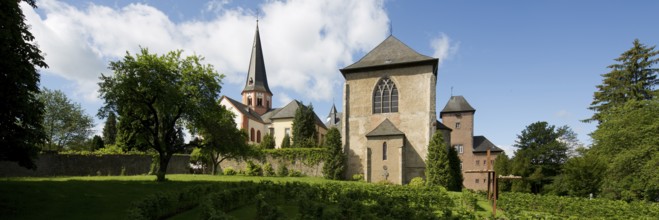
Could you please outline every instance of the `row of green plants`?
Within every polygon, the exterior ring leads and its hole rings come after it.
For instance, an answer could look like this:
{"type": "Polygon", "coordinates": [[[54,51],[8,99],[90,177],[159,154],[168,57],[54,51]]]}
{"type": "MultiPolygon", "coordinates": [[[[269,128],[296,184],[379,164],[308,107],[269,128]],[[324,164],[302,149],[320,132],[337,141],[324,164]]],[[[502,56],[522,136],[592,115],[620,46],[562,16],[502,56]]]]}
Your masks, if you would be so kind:
{"type": "Polygon", "coordinates": [[[289,170],[285,164],[279,165],[275,171],[272,166],[269,162],[267,162],[261,166],[251,161],[247,161],[247,165],[246,170],[239,170],[237,171],[231,167],[226,168],[222,171],[224,175],[233,175],[242,174],[250,176],[257,176],[276,177],[274,176],[285,177],[287,176],[292,177],[300,177],[305,175],[301,171],[293,169],[289,170]]]}
{"type": "Polygon", "coordinates": [[[247,184],[240,188],[225,190],[211,194],[202,204],[202,218],[207,219],[227,219],[229,212],[250,204],[256,204],[257,216],[269,216],[273,219],[420,219],[435,219],[441,217],[451,217],[454,205],[453,201],[442,187],[410,187],[394,185],[329,183],[319,184],[311,184],[298,182],[276,183],[265,181],[258,184],[247,184]],[[277,201],[285,201],[286,205],[295,204],[299,213],[283,213],[277,201]],[[263,203],[267,203],[269,207],[264,207],[263,203]]]}
{"type": "Polygon", "coordinates": [[[508,216],[513,216],[550,219],[564,219],[568,218],[579,219],[591,219],[595,218],[618,219],[652,219],[659,216],[659,203],[647,202],[640,201],[628,202],[618,200],[600,199],[592,199],[572,197],[565,197],[550,195],[537,195],[525,193],[503,193],[499,198],[498,203],[499,207],[506,212],[508,216]]]}

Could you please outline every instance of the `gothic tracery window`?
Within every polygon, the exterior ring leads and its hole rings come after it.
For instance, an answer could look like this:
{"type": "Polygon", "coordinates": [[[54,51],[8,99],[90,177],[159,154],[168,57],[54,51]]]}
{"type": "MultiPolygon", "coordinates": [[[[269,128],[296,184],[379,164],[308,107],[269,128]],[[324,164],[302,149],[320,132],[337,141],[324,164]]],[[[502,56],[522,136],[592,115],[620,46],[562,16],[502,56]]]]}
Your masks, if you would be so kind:
{"type": "Polygon", "coordinates": [[[381,113],[398,112],[398,91],[396,86],[393,81],[389,78],[386,77],[381,79],[376,86],[373,93],[373,113],[381,113]]]}

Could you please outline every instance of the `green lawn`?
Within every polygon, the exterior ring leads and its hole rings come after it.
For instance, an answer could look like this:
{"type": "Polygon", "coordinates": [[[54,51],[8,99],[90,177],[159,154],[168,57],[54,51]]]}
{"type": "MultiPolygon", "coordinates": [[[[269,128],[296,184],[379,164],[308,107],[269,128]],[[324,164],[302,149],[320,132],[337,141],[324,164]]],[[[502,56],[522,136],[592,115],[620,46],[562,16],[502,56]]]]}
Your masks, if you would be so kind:
{"type": "MultiPolygon", "coordinates": [[[[310,183],[321,183],[330,181],[322,178],[310,177],[264,177],[230,176],[190,175],[167,175],[169,181],[161,183],[155,182],[155,176],[108,176],[76,177],[24,178],[0,178],[0,219],[125,219],[127,210],[133,202],[160,191],[177,191],[190,186],[219,181],[255,181],[268,180],[276,182],[285,181],[300,181],[310,183]]],[[[172,219],[188,219],[197,217],[201,211],[197,208],[173,217],[172,219]]],[[[249,206],[232,213],[238,216],[249,215],[255,209],[249,206]]],[[[478,204],[483,208],[482,212],[490,211],[487,203],[483,201],[478,204]]],[[[367,184],[356,182],[343,182],[349,184],[367,184]]]]}

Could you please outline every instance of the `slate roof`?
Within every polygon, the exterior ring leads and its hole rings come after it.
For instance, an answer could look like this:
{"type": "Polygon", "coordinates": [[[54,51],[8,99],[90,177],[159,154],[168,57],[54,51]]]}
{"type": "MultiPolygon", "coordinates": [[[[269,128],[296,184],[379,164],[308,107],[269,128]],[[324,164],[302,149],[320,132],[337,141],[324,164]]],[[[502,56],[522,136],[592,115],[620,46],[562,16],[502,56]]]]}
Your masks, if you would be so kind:
{"type": "Polygon", "coordinates": [[[422,63],[426,62],[434,66],[434,74],[437,75],[437,69],[438,59],[420,54],[409,47],[392,35],[391,35],[358,61],[340,70],[344,74],[355,71],[356,70],[377,67],[418,63],[422,63]]]}
{"type": "Polygon", "coordinates": [[[445,130],[452,131],[452,129],[448,127],[439,121],[436,121],[436,129],[441,130],[445,130]]]}
{"type": "Polygon", "coordinates": [[[451,96],[451,97],[444,108],[441,112],[440,114],[440,118],[441,118],[441,114],[445,113],[462,112],[474,112],[476,111],[466,100],[463,96],[451,96]]]}
{"type": "Polygon", "coordinates": [[[487,149],[490,149],[490,152],[503,152],[503,150],[497,147],[486,138],[487,137],[481,136],[474,136],[473,139],[473,145],[474,147],[473,152],[476,153],[486,153],[487,149]]]}
{"type": "Polygon", "coordinates": [[[233,106],[237,109],[244,115],[256,121],[263,122],[262,118],[258,113],[254,111],[246,105],[245,105],[242,103],[230,98],[226,96],[222,96],[222,98],[225,98],[230,101],[233,106]]]}
{"type": "Polygon", "coordinates": [[[272,93],[269,88],[268,84],[263,55],[258,26],[257,24],[251,55],[248,72],[243,91],[250,91],[254,90],[259,91],[264,91],[272,95],[272,93]],[[252,82],[250,85],[250,79],[252,82]]]}
{"type": "MultiPolygon", "coordinates": [[[[290,103],[283,107],[278,109],[273,109],[273,110],[266,113],[262,116],[263,120],[270,124],[273,119],[275,119],[294,118],[296,110],[301,106],[303,106],[303,104],[296,100],[294,100],[290,102],[290,103]]],[[[316,124],[324,128],[328,128],[326,126],[320,118],[314,112],[314,116],[315,118],[316,124]]]]}
{"type": "Polygon", "coordinates": [[[381,123],[377,126],[377,127],[367,134],[366,133],[366,137],[385,136],[391,136],[402,135],[404,136],[405,134],[396,128],[392,123],[392,122],[387,119],[386,119],[381,123]]]}

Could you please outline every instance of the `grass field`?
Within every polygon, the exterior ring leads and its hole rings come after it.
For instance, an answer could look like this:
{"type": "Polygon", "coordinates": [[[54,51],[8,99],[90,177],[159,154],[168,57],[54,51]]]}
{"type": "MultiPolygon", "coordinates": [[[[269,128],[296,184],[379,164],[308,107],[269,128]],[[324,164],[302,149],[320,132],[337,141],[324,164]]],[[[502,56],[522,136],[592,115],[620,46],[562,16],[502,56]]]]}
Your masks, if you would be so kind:
{"type": "MultiPolygon", "coordinates": [[[[167,175],[169,181],[160,183],[154,181],[156,176],[109,176],[75,177],[25,178],[0,178],[0,219],[125,219],[126,211],[131,205],[133,201],[139,200],[150,194],[166,191],[176,191],[193,185],[219,181],[255,181],[268,180],[276,182],[285,181],[300,181],[310,183],[321,183],[329,181],[321,178],[307,177],[264,177],[230,176],[190,175],[167,175]]],[[[192,210],[173,217],[172,219],[189,219],[197,216],[198,210],[192,210]]],[[[355,182],[344,182],[350,184],[368,184],[355,182]]],[[[480,206],[488,204],[483,201],[480,206]]],[[[248,208],[242,210],[249,213],[248,208]]]]}

